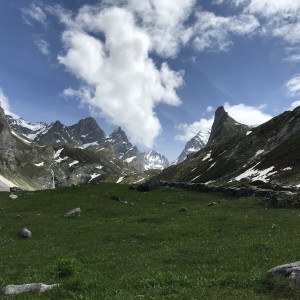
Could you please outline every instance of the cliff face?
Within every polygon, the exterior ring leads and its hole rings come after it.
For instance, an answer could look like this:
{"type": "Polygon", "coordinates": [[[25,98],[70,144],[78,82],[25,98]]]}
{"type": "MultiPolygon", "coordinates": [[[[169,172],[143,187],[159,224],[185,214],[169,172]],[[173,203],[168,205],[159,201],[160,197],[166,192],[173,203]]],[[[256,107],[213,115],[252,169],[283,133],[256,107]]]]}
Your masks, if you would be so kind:
{"type": "Polygon", "coordinates": [[[223,106],[222,106],[217,109],[215,113],[215,117],[210,136],[207,145],[208,146],[218,143],[220,141],[224,138],[231,135],[238,133],[244,133],[248,131],[249,127],[243,124],[241,124],[236,121],[228,115],[223,106]]]}

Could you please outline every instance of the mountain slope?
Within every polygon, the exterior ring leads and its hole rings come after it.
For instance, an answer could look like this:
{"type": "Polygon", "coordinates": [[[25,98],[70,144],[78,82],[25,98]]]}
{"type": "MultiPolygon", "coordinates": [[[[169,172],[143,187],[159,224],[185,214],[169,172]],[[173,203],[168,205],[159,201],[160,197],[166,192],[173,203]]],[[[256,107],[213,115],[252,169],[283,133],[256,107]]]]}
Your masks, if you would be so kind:
{"type": "Polygon", "coordinates": [[[210,133],[211,132],[204,133],[200,131],[197,135],[194,136],[191,140],[186,143],[185,147],[179,156],[173,164],[177,164],[183,162],[187,157],[189,155],[192,153],[198,152],[200,150],[205,147],[206,143],[207,144],[210,133]]]}
{"type": "Polygon", "coordinates": [[[216,142],[211,138],[212,143],[195,154],[190,156],[182,163],[178,165],[169,167],[152,180],[174,181],[179,182],[208,183],[213,181],[221,183],[228,183],[234,181],[241,181],[254,182],[254,181],[296,185],[300,185],[300,106],[293,111],[288,111],[257,127],[243,134],[239,131],[216,142]]]}

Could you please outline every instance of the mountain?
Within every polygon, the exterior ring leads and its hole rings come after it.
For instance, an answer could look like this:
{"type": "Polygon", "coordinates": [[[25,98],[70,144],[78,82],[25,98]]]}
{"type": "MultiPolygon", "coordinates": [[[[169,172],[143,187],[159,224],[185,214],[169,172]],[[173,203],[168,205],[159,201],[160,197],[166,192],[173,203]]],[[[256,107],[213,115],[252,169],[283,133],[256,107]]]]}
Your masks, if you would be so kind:
{"type": "Polygon", "coordinates": [[[59,121],[57,121],[49,125],[43,122],[29,122],[10,112],[6,112],[6,118],[12,130],[19,134],[27,137],[32,140],[46,144],[56,149],[63,147],[85,149],[91,150],[96,153],[104,151],[112,159],[118,158],[131,167],[135,168],[139,172],[147,171],[151,168],[161,170],[169,165],[167,158],[155,151],[151,151],[146,153],[139,151],[137,147],[132,145],[128,139],[126,133],[119,127],[108,137],[93,118],[89,117],[81,120],[77,123],[68,127],[59,121]]]}
{"type": "Polygon", "coordinates": [[[223,106],[221,106],[216,110],[215,115],[214,122],[212,126],[211,132],[207,143],[207,146],[209,146],[217,143],[226,137],[234,134],[235,133],[242,133],[242,134],[248,131],[249,129],[248,125],[241,124],[236,121],[228,115],[223,106]]]}
{"type": "Polygon", "coordinates": [[[255,128],[245,132],[246,127],[236,122],[231,117],[226,117],[221,107],[216,114],[217,117],[214,123],[209,144],[197,153],[191,155],[184,161],[178,165],[174,165],[164,170],[152,179],[153,182],[158,181],[178,182],[207,183],[215,182],[221,184],[229,184],[240,181],[253,184],[270,183],[277,183],[281,185],[289,185],[300,186],[300,106],[292,111],[288,111],[255,128]],[[226,132],[229,127],[234,129],[232,133],[226,132]],[[230,125],[226,128],[228,121],[230,125]],[[231,125],[235,123],[237,127],[231,125]]]}
{"type": "Polygon", "coordinates": [[[176,160],[173,164],[177,164],[182,162],[192,153],[194,153],[200,150],[205,147],[206,143],[207,144],[210,133],[211,132],[205,132],[205,133],[200,131],[197,135],[194,136],[191,140],[186,143],[185,147],[178,158],[176,160]]]}

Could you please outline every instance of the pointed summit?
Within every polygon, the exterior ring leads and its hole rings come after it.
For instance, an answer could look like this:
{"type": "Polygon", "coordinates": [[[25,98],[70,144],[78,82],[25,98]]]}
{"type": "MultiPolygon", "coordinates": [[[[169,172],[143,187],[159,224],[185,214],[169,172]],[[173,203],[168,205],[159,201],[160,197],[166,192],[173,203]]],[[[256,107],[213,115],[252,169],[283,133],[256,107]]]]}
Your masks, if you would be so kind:
{"type": "Polygon", "coordinates": [[[222,140],[224,138],[239,132],[245,132],[250,129],[247,125],[241,124],[236,121],[228,115],[223,106],[219,106],[221,107],[218,107],[215,113],[215,117],[210,136],[207,145],[208,146],[215,144],[222,140]]]}

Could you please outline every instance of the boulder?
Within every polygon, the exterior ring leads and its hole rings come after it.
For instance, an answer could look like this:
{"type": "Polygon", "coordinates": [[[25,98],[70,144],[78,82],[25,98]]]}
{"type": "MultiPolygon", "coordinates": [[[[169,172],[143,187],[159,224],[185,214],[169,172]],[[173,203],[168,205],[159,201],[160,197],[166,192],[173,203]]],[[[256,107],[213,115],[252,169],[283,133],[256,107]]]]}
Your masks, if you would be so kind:
{"type": "Polygon", "coordinates": [[[67,212],[64,216],[67,217],[80,217],[81,211],[81,210],[78,206],[78,208],[73,209],[67,212]]]}
{"type": "Polygon", "coordinates": [[[33,284],[14,285],[9,285],[5,287],[1,290],[2,294],[7,295],[15,295],[30,292],[35,292],[42,293],[46,291],[54,288],[59,286],[59,284],[45,285],[47,284],[39,283],[31,283],[33,284]]]}
{"type": "Polygon", "coordinates": [[[111,196],[110,199],[115,201],[119,201],[122,199],[118,196],[111,196]]]}
{"type": "Polygon", "coordinates": [[[9,197],[12,199],[14,199],[18,198],[18,196],[13,194],[12,193],[9,197]]]}
{"type": "Polygon", "coordinates": [[[289,281],[296,286],[300,288],[300,261],[292,263],[277,266],[270,270],[268,272],[272,274],[273,275],[281,275],[288,278],[289,281]]]}
{"type": "Polygon", "coordinates": [[[217,202],[212,202],[207,205],[208,206],[214,206],[220,204],[217,202]]]}
{"type": "Polygon", "coordinates": [[[188,208],[182,207],[178,209],[178,212],[189,212],[189,210],[187,209],[188,208]]]}
{"type": "Polygon", "coordinates": [[[30,232],[27,228],[23,228],[19,231],[18,235],[23,238],[31,238],[32,236],[31,230],[30,232]]]}

